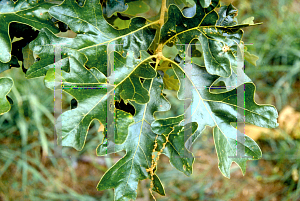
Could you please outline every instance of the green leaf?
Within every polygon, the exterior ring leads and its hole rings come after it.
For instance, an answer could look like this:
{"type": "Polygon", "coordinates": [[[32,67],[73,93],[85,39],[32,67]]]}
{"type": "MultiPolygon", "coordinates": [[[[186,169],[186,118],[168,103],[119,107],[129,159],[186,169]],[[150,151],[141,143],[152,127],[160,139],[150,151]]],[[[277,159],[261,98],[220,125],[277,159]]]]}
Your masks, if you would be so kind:
{"type": "Polygon", "coordinates": [[[175,42],[171,40],[174,40],[180,42],[181,39],[184,40],[184,36],[189,43],[176,43],[179,44],[189,44],[190,41],[198,37],[194,35],[199,32],[198,27],[204,26],[215,25],[218,18],[218,15],[215,10],[219,4],[219,0],[213,0],[211,5],[207,8],[203,8],[197,0],[196,7],[196,13],[194,17],[190,18],[186,18],[181,11],[176,5],[170,5],[168,11],[168,19],[161,29],[161,43],[171,42],[175,42]]]}
{"type": "MultiPolygon", "coordinates": [[[[209,88],[219,77],[208,73],[205,69],[194,64],[192,67],[192,71],[187,74],[184,74],[183,62],[179,65],[173,61],[173,68],[180,82],[180,88],[178,92],[178,98],[182,100],[186,99],[185,94],[185,87],[189,86],[192,90],[192,102],[186,110],[192,111],[191,116],[191,122],[198,122],[198,130],[191,137],[191,144],[195,141],[205,126],[217,127],[224,136],[216,136],[219,138],[224,137],[228,141],[236,138],[237,130],[229,124],[232,122],[239,122],[244,121],[242,117],[244,117],[246,123],[250,123],[261,127],[274,128],[278,126],[276,119],[279,116],[276,110],[273,106],[265,105],[257,105],[254,101],[255,86],[251,83],[246,83],[237,88],[244,88],[245,92],[244,109],[237,105],[238,97],[236,90],[232,90],[218,94],[210,93],[209,88]],[[188,85],[185,85],[184,77],[188,78],[188,85]]],[[[176,119],[170,118],[155,121],[152,125],[152,130],[154,125],[161,125],[172,126],[181,121],[178,116],[176,119]],[[164,121],[163,123],[158,121],[164,121]]],[[[254,159],[258,159],[257,147],[250,148],[253,144],[250,143],[248,148],[253,151],[246,151],[246,153],[254,159]]],[[[225,155],[219,155],[219,161],[226,160],[225,155]]],[[[154,130],[155,133],[159,134],[164,130],[154,130]]],[[[222,173],[228,176],[228,171],[226,173],[222,167],[222,173]]],[[[230,144],[225,146],[231,146],[233,142],[230,142],[230,144]]],[[[228,164],[224,166],[228,169],[228,164]]],[[[248,147],[248,140],[246,144],[248,147]]],[[[159,128],[164,129],[165,127],[159,128]]],[[[183,120],[183,115],[181,117],[183,120]]]]}
{"type": "Polygon", "coordinates": [[[32,49],[33,53],[37,55],[40,59],[39,61],[34,63],[28,70],[26,73],[26,78],[31,78],[38,77],[46,75],[48,70],[54,68],[56,63],[60,62],[62,70],[67,71],[65,72],[70,72],[70,66],[71,58],[75,58],[82,64],[86,64],[88,58],[84,54],[80,52],[67,47],[61,47],[61,60],[53,62],[55,57],[55,45],[45,45],[51,41],[57,44],[64,42],[68,43],[68,41],[73,42],[72,38],[64,38],[55,36],[54,34],[47,29],[42,29],[38,36],[36,40],[35,40],[29,44],[30,49],[32,49]]]}
{"type": "MultiPolygon", "coordinates": [[[[226,78],[222,77],[220,77],[214,81],[210,87],[210,94],[211,93],[223,93],[224,92],[229,91],[237,87],[242,84],[247,82],[251,82],[252,84],[252,80],[245,74],[243,66],[238,66],[238,60],[237,56],[238,56],[237,52],[239,51],[241,56],[240,60],[240,64],[242,64],[244,61],[242,57],[242,51],[239,45],[233,45],[232,48],[234,54],[231,55],[230,59],[232,62],[232,69],[231,67],[232,72],[230,76],[226,78]],[[214,92],[211,89],[213,87],[219,87],[216,85],[223,82],[224,84],[225,82],[226,88],[218,89],[217,92],[214,89],[214,92]]],[[[247,49],[246,47],[243,49],[247,49]]]]}
{"type": "MultiPolygon", "coordinates": [[[[219,0],[170,0],[166,1],[154,0],[65,0],[56,5],[30,0],[0,0],[0,48],[0,73],[19,63],[23,62],[25,68],[29,68],[26,74],[27,79],[45,75],[45,85],[51,89],[61,89],[73,97],[71,108],[60,115],[57,121],[57,133],[62,134],[62,146],[69,146],[79,150],[83,149],[90,124],[95,120],[104,125],[103,140],[96,150],[98,156],[119,152],[125,152],[124,156],[115,163],[103,176],[97,186],[97,190],[114,188],[115,200],[135,200],[139,181],[146,179],[151,179],[151,190],[165,196],[164,187],[157,174],[157,160],[160,154],[167,155],[171,165],[188,176],[193,172],[194,155],[190,151],[191,146],[200,135],[206,126],[214,128],[214,140],[221,173],[230,178],[230,165],[235,161],[245,175],[247,160],[256,160],[262,157],[261,150],[252,139],[244,135],[245,142],[237,138],[237,134],[243,135],[232,124],[242,122],[270,128],[278,126],[277,120],[278,114],[273,106],[256,104],[254,100],[255,86],[239,65],[243,32],[242,28],[256,25],[251,17],[239,24],[236,18],[238,11],[232,4],[221,6],[219,0]],[[24,61],[18,61],[16,57],[11,56],[11,38],[26,38],[27,29],[39,29],[39,36],[22,50],[24,61]],[[245,155],[249,158],[235,158],[237,145],[245,145],[245,155]],[[49,20],[53,17],[61,25],[67,26],[70,31],[57,33],[59,29],[49,20]],[[171,106],[166,97],[171,100],[178,99],[179,104],[171,106]],[[61,73],[57,74],[56,69],[59,65],[61,73]],[[186,55],[188,47],[191,51],[191,55],[186,55]],[[244,103],[238,98],[243,97],[244,103]]],[[[13,82],[11,78],[0,78],[0,115],[11,109],[6,96],[12,88],[13,82]]],[[[245,51],[245,59],[254,65],[257,57],[245,51]]],[[[21,44],[23,40],[15,43],[21,44]]]]}
{"type": "Polygon", "coordinates": [[[156,69],[159,70],[160,70],[164,72],[163,80],[164,84],[164,87],[167,89],[172,90],[176,90],[176,92],[179,88],[179,83],[178,79],[177,79],[175,74],[171,76],[170,77],[167,73],[167,71],[173,71],[173,70],[169,62],[162,62],[162,64],[156,69]]]}
{"type": "Polygon", "coordinates": [[[219,3],[218,1],[212,1],[212,4],[207,8],[203,8],[198,2],[196,5],[196,13],[194,17],[190,18],[185,17],[177,6],[173,5],[169,6],[168,16],[168,20],[163,26],[161,32],[162,36],[161,42],[168,43],[177,43],[176,48],[178,48],[181,57],[184,57],[185,48],[184,44],[189,44],[194,38],[198,38],[202,46],[205,64],[206,67],[211,74],[215,74],[226,77],[230,76],[230,63],[228,54],[231,52],[226,52],[225,54],[219,55],[220,51],[225,44],[229,42],[225,35],[223,37],[223,31],[216,28],[215,25],[218,19],[218,13],[214,10],[218,7],[219,3]],[[210,26],[215,28],[209,28],[210,26]]]}
{"type": "Polygon", "coordinates": [[[26,45],[22,50],[23,56],[23,60],[24,68],[27,69],[35,62],[35,59],[32,51],[29,47],[29,45],[26,45]]]}
{"type": "Polygon", "coordinates": [[[15,36],[11,42],[13,43],[24,39],[23,37],[18,38],[16,37],[15,36]]]}
{"type": "MultiPolygon", "coordinates": [[[[227,91],[234,90],[232,89],[238,87],[237,85],[238,75],[233,71],[232,70],[231,76],[227,78],[221,77],[217,78],[212,84],[209,88],[211,94],[212,93],[222,93],[227,91]],[[212,92],[212,87],[218,87],[218,85],[216,84],[220,83],[221,82],[225,83],[226,88],[219,89],[219,92],[212,92]]],[[[249,82],[253,82],[252,81],[243,71],[243,79],[244,77],[243,83],[249,82]]]]}
{"type": "Polygon", "coordinates": [[[244,20],[243,20],[241,24],[249,24],[253,25],[254,23],[254,17],[252,16],[248,18],[244,20]]]}
{"type": "MultiPolygon", "coordinates": [[[[224,77],[229,77],[231,74],[231,69],[234,64],[235,66],[236,60],[233,51],[234,46],[238,43],[241,41],[236,41],[235,38],[231,39],[227,36],[227,34],[220,30],[216,30],[211,28],[207,28],[202,31],[206,34],[204,35],[200,35],[200,41],[202,46],[204,59],[205,63],[205,67],[206,67],[209,74],[218,75],[224,77]]],[[[238,33],[239,38],[243,37],[242,36],[242,32],[238,33]]]]}
{"type": "Polygon", "coordinates": [[[62,4],[52,7],[49,12],[52,15],[57,19],[67,24],[77,35],[75,38],[65,38],[57,37],[50,31],[46,29],[41,30],[37,39],[30,43],[30,47],[41,59],[40,61],[35,63],[26,73],[26,78],[31,78],[45,75],[48,69],[55,67],[53,62],[54,58],[54,46],[61,46],[62,50],[63,70],[69,71],[67,61],[71,51],[73,55],[82,53],[86,55],[88,59],[87,63],[85,65],[89,68],[95,67],[105,75],[107,74],[107,44],[116,44],[115,49],[124,56],[127,54],[127,51],[133,51],[136,57],[140,56],[138,51],[147,50],[154,38],[155,30],[149,28],[150,25],[146,25],[146,20],[143,18],[132,18],[129,29],[118,30],[114,29],[105,19],[102,14],[102,9],[100,4],[96,0],[86,1],[83,7],[80,6],[75,2],[71,0],[65,0],[62,4]]]}
{"type": "Polygon", "coordinates": [[[195,1],[193,0],[174,0],[174,3],[177,5],[183,4],[188,7],[191,7],[195,5],[195,1]]]}
{"type": "Polygon", "coordinates": [[[0,32],[0,44],[1,48],[0,57],[0,62],[8,63],[11,59],[11,40],[9,34],[9,26],[11,22],[18,22],[24,24],[26,24],[39,30],[44,27],[48,28],[52,31],[56,33],[58,32],[58,28],[56,28],[50,19],[50,15],[48,13],[48,9],[54,4],[47,3],[42,0],[38,1],[30,0],[17,0],[19,1],[2,0],[0,3],[0,19],[1,23],[0,32]]]}
{"type": "MultiPolygon", "coordinates": [[[[179,54],[182,58],[185,57],[185,44],[195,44],[197,38],[201,44],[205,67],[210,74],[217,75],[224,77],[229,77],[231,74],[231,68],[236,65],[236,49],[238,44],[240,44],[243,34],[242,27],[250,26],[250,24],[237,24],[235,17],[237,15],[237,11],[231,4],[228,6],[222,6],[217,14],[216,10],[219,5],[219,1],[215,1],[213,0],[208,8],[204,8],[197,1],[196,6],[196,14],[191,18],[185,17],[178,7],[174,5],[170,5],[168,12],[168,21],[163,26],[161,32],[161,41],[165,44],[176,44],[179,54]]],[[[201,62],[201,60],[195,60],[196,64],[201,62]]]]}
{"type": "Polygon", "coordinates": [[[218,21],[217,21],[216,25],[223,26],[233,26],[237,24],[235,17],[237,16],[238,12],[236,8],[231,4],[227,5],[229,6],[221,6],[221,7],[218,13],[219,17],[218,21]]]}
{"type": "Polygon", "coordinates": [[[6,97],[7,95],[10,91],[13,85],[13,80],[10,78],[0,78],[0,115],[1,115],[9,111],[11,107],[9,102],[6,97]]]}
{"type": "MultiPolygon", "coordinates": [[[[119,90],[120,97],[124,100],[133,100],[136,102],[140,104],[144,104],[148,102],[150,98],[148,94],[149,93],[147,89],[143,86],[141,81],[138,77],[142,77],[147,79],[154,78],[156,74],[155,70],[148,64],[152,61],[146,56],[150,56],[145,52],[141,52],[141,60],[136,60],[132,55],[131,59],[128,55],[126,62],[127,71],[130,70],[131,66],[135,68],[134,72],[129,72],[132,74],[129,76],[125,77],[126,73],[124,73],[124,70],[119,72],[120,76],[122,76],[122,78],[119,78],[116,79],[115,84],[122,82],[120,85],[119,90]],[[121,79],[125,79],[124,81],[121,79]]],[[[117,58],[115,60],[115,68],[116,70],[116,66],[120,66],[124,65],[125,61],[117,58]]]]}
{"type": "Polygon", "coordinates": [[[123,29],[128,28],[130,24],[130,20],[123,20],[119,18],[117,18],[114,22],[114,26],[118,28],[119,29],[123,29]]]}
{"type": "MultiPolygon", "coordinates": [[[[185,116],[181,115],[180,116],[167,118],[168,119],[159,119],[153,122],[151,126],[152,127],[152,131],[157,134],[160,135],[164,134],[168,134],[172,131],[173,132],[176,126],[182,122],[185,116]],[[171,131],[170,129],[171,127],[171,131]]],[[[178,130],[182,129],[181,128],[176,130],[178,131],[174,133],[180,132],[178,130]]],[[[179,128],[178,126],[177,128],[179,128]]]]}
{"type": "Polygon", "coordinates": [[[200,3],[203,8],[205,8],[209,7],[209,6],[211,2],[211,0],[200,0],[200,3]]]}
{"type": "MultiPolygon", "coordinates": [[[[120,145],[115,145],[114,152],[118,152],[122,150],[126,150],[126,154],[104,174],[97,187],[98,190],[103,190],[111,188],[115,188],[115,200],[126,200],[135,199],[137,195],[137,189],[138,181],[150,178],[150,174],[145,170],[151,167],[152,151],[153,151],[154,141],[156,134],[151,131],[151,123],[155,120],[153,114],[158,111],[166,111],[170,109],[170,106],[168,102],[161,93],[163,87],[163,83],[161,78],[158,73],[158,77],[151,79],[146,79],[142,85],[150,92],[150,99],[148,103],[142,105],[131,101],[128,101],[135,107],[134,124],[130,124],[128,135],[126,141],[120,145]]],[[[107,152],[107,139],[106,137],[97,149],[97,155],[105,155],[107,152]]],[[[156,178],[154,187],[157,187],[159,193],[164,194],[163,188],[156,178]]]]}
{"type": "MultiPolygon", "coordinates": [[[[149,79],[155,77],[156,74],[154,70],[148,63],[151,59],[147,53],[141,53],[141,57],[142,61],[135,59],[132,52],[129,52],[128,56],[124,59],[120,54],[115,53],[115,66],[114,84],[107,84],[107,79],[98,69],[94,68],[89,70],[84,67],[84,65],[87,60],[83,55],[79,54],[70,56],[68,60],[70,66],[72,66],[69,73],[62,71],[62,78],[63,90],[74,97],[77,101],[78,105],[76,109],[70,110],[63,113],[60,118],[62,125],[62,145],[74,147],[75,149],[80,150],[83,148],[88,128],[93,119],[97,119],[104,125],[106,124],[107,110],[107,99],[109,94],[110,94],[116,89],[116,96],[120,97],[124,99],[133,100],[141,104],[146,104],[149,100],[149,92],[143,86],[139,78],[149,79]]],[[[116,119],[121,118],[117,121],[123,124],[117,126],[118,135],[122,138],[115,140],[120,143],[126,138],[125,134],[129,124],[132,123],[131,116],[120,110],[116,110],[116,119]]],[[[53,89],[55,85],[55,69],[51,68],[48,72],[45,78],[45,83],[47,87],[53,89]]]]}
{"type": "Polygon", "coordinates": [[[174,44],[172,47],[166,46],[164,46],[162,52],[165,57],[170,59],[173,60],[178,53],[178,51],[176,47],[175,46],[174,44]]]}
{"type": "Polygon", "coordinates": [[[198,126],[196,122],[189,123],[185,127],[176,125],[183,121],[183,115],[177,118],[161,119],[154,121],[151,126],[153,131],[164,131],[162,135],[158,136],[157,141],[158,144],[157,149],[158,152],[162,148],[162,144],[166,142],[165,135],[170,134],[166,148],[163,151],[164,154],[170,158],[170,163],[178,170],[189,176],[192,174],[193,168],[192,168],[194,161],[194,157],[192,153],[188,150],[186,146],[185,146],[192,134],[196,132],[198,126]],[[184,135],[185,131],[191,134],[186,136],[184,135]],[[174,129],[170,132],[170,127],[174,129]]]}
{"type": "Polygon", "coordinates": [[[250,53],[247,51],[244,52],[245,60],[246,60],[253,65],[256,66],[256,62],[259,58],[259,57],[255,55],[250,53]]]}
{"type": "Polygon", "coordinates": [[[159,178],[155,173],[153,176],[153,187],[152,191],[153,190],[161,195],[165,196],[165,191],[163,186],[159,178]]]}
{"type": "Polygon", "coordinates": [[[58,34],[54,34],[59,37],[71,38],[74,38],[78,35],[71,30],[67,30],[66,32],[59,32],[58,34]]]}
{"type": "Polygon", "coordinates": [[[18,60],[16,56],[12,56],[11,60],[7,63],[2,63],[0,60],[0,73],[5,71],[11,68],[12,67],[20,67],[20,64],[19,66],[18,60]]]}
{"type": "MultiPolygon", "coordinates": [[[[235,138],[228,137],[216,126],[213,131],[214,141],[218,158],[219,162],[218,166],[221,172],[225,177],[230,178],[230,169],[232,162],[235,162],[239,166],[242,171],[243,175],[245,174],[246,170],[246,164],[247,160],[256,160],[261,158],[262,157],[262,153],[259,147],[256,142],[249,137],[245,135],[244,135],[245,139],[245,142],[243,143],[236,140],[236,136],[235,138]],[[240,158],[234,158],[235,155],[236,157],[237,149],[237,143],[242,143],[245,147],[245,156],[240,158]]],[[[238,131],[232,127],[227,127],[227,131],[228,133],[231,129],[231,132],[240,132],[238,131]]],[[[242,132],[238,134],[243,135],[242,132]]]]}
{"type": "Polygon", "coordinates": [[[149,5],[148,5],[143,1],[132,1],[134,2],[129,2],[128,5],[128,9],[124,12],[122,13],[126,14],[131,15],[133,16],[136,15],[140,13],[144,13],[148,11],[150,9],[149,5]]]}

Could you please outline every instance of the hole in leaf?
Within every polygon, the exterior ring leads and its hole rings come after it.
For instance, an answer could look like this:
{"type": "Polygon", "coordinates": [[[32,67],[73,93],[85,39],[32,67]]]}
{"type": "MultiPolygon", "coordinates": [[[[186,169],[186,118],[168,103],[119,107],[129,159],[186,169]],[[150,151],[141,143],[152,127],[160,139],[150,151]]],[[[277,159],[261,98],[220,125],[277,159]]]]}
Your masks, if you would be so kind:
{"type": "Polygon", "coordinates": [[[72,109],[73,109],[77,108],[78,104],[77,100],[73,98],[71,101],[71,106],[70,104],[71,108],[72,109]]]}
{"type": "Polygon", "coordinates": [[[6,96],[7,100],[9,101],[10,105],[13,105],[13,100],[8,96],[6,96]]]}
{"type": "Polygon", "coordinates": [[[182,60],[182,59],[179,55],[178,53],[174,59],[174,60],[176,63],[180,63],[182,60]]]}
{"type": "Polygon", "coordinates": [[[115,100],[115,105],[116,109],[119,109],[129,113],[133,115],[134,117],[135,111],[135,110],[133,106],[128,102],[126,105],[122,99],[121,100],[120,102],[116,101],[115,100]]]}
{"type": "Polygon", "coordinates": [[[22,70],[26,75],[26,73],[28,69],[27,70],[24,66],[24,64],[22,64],[22,70]]]}
{"type": "Polygon", "coordinates": [[[121,15],[118,11],[117,14],[117,15],[120,19],[125,20],[130,20],[130,18],[126,16],[121,15]]]}

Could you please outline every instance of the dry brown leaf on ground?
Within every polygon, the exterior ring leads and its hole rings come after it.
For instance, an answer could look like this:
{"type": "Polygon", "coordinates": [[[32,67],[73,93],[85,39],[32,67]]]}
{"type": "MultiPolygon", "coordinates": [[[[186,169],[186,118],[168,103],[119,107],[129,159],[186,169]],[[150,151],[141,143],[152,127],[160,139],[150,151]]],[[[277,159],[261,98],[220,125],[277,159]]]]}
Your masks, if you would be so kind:
{"type": "Polygon", "coordinates": [[[279,123],[279,127],[285,131],[288,134],[295,138],[299,139],[300,137],[300,112],[295,111],[295,109],[290,106],[285,106],[279,114],[278,123],[279,123]]]}
{"type": "Polygon", "coordinates": [[[97,132],[103,132],[104,130],[104,125],[100,122],[99,121],[100,125],[99,128],[97,132]]]}
{"type": "Polygon", "coordinates": [[[295,111],[295,109],[290,106],[285,106],[279,114],[278,120],[279,126],[279,128],[274,129],[264,128],[253,125],[246,125],[245,128],[245,134],[251,138],[256,141],[257,140],[261,138],[265,135],[270,138],[277,139],[282,139],[284,138],[281,132],[283,130],[293,138],[296,139],[300,139],[300,112],[295,111]]]}
{"type": "Polygon", "coordinates": [[[257,141],[260,137],[261,139],[261,137],[263,133],[267,134],[270,133],[271,135],[272,131],[274,134],[274,129],[264,128],[253,125],[245,125],[245,134],[255,141],[257,141]]]}

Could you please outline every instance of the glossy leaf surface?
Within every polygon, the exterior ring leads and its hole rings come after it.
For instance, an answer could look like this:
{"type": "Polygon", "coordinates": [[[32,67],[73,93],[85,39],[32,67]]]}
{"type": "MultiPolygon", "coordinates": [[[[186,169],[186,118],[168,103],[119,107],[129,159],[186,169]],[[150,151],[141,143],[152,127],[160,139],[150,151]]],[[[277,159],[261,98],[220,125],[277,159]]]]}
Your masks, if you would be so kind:
{"type": "MultiPolygon", "coordinates": [[[[236,147],[234,146],[236,143],[237,130],[229,123],[234,122],[243,122],[243,116],[245,116],[245,122],[248,123],[263,127],[274,128],[278,126],[276,119],[279,116],[276,110],[273,106],[263,105],[257,105],[254,101],[255,86],[251,82],[238,86],[245,88],[245,102],[244,109],[237,105],[238,99],[238,94],[236,93],[236,89],[221,93],[218,94],[210,92],[209,87],[219,78],[217,76],[209,74],[204,68],[193,64],[190,76],[184,74],[184,65],[182,60],[181,66],[174,62],[173,68],[180,82],[180,88],[178,92],[178,98],[182,100],[186,99],[185,94],[185,75],[188,80],[188,84],[192,91],[192,102],[186,110],[190,110],[192,114],[189,121],[198,123],[198,129],[192,137],[188,136],[190,139],[190,143],[193,143],[197,138],[199,134],[205,127],[205,126],[216,127],[214,131],[215,143],[219,159],[219,166],[221,171],[225,176],[230,177],[229,173],[229,169],[232,161],[238,162],[244,174],[246,166],[246,159],[238,160],[228,160],[227,156],[236,152],[236,147]]],[[[164,131],[162,126],[158,131],[156,127],[160,125],[167,125],[172,127],[177,124],[182,124],[184,117],[182,115],[176,118],[170,118],[162,120],[158,120],[152,123],[152,130],[158,134],[164,131]]],[[[250,156],[249,160],[258,159],[261,157],[261,152],[257,144],[246,135],[246,143],[244,144],[247,150],[245,153],[250,156]]]]}
{"type": "MultiPolygon", "coordinates": [[[[62,146],[71,146],[78,150],[83,148],[88,128],[93,119],[97,119],[104,125],[106,124],[107,110],[107,99],[109,95],[116,90],[116,97],[121,97],[125,100],[134,100],[141,104],[144,104],[148,102],[150,98],[148,92],[143,86],[139,79],[141,77],[148,79],[153,78],[156,74],[153,68],[148,65],[147,60],[150,59],[146,57],[145,60],[141,61],[136,60],[132,52],[125,58],[115,52],[115,80],[114,84],[107,84],[107,79],[97,68],[87,69],[84,66],[85,62],[87,61],[83,55],[73,56],[68,58],[69,63],[72,67],[69,73],[62,71],[63,90],[74,97],[77,100],[78,104],[77,108],[63,113],[61,118],[62,128],[62,146]]],[[[131,122],[132,116],[121,110],[116,110],[116,119],[121,124],[117,126],[119,134],[123,136],[131,122]]],[[[48,72],[45,78],[46,86],[52,89],[54,88],[55,78],[55,72],[53,68],[48,71],[48,72]]],[[[120,139],[115,139],[121,143],[124,141],[124,136],[120,139]]],[[[141,57],[147,56],[146,52],[141,57]]]]}
{"type": "Polygon", "coordinates": [[[161,32],[162,33],[161,42],[168,44],[168,43],[176,45],[182,58],[185,56],[185,51],[186,49],[185,44],[190,44],[194,39],[198,39],[201,44],[203,52],[205,67],[210,74],[217,75],[224,77],[229,77],[231,74],[231,68],[235,65],[236,59],[236,46],[240,44],[243,33],[240,29],[242,27],[250,26],[250,24],[246,24],[238,25],[234,17],[237,15],[237,11],[231,4],[228,6],[222,6],[218,12],[216,10],[219,6],[219,1],[213,0],[207,8],[203,8],[204,1],[196,4],[196,14],[192,17],[186,17],[177,6],[173,5],[170,6],[168,12],[168,21],[163,26],[161,32]]]}
{"type": "MultiPolygon", "coordinates": [[[[161,78],[159,76],[153,79],[147,79],[143,84],[144,87],[150,91],[150,99],[148,103],[141,105],[130,101],[135,108],[134,123],[129,126],[128,136],[126,140],[123,144],[114,146],[114,152],[118,152],[122,150],[126,151],[125,156],[121,159],[107,171],[100,181],[97,187],[98,190],[102,190],[111,188],[115,188],[115,200],[124,200],[135,199],[138,193],[136,193],[138,181],[143,180],[149,177],[149,173],[146,171],[151,165],[153,145],[154,145],[155,134],[151,130],[151,124],[154,120],[153,114],[158,111],[166,111],[170,107],[168,102],[161,93],[160,93],[163,87],[163,83],[161,78]]],[[[107,137],[97,149],[97,154],[101,156],[107,154],[107,137]]],[[[162,194],[162,189],[158,191],[162,194]]]]}
{"type": "Polygon", "coordinates": [[[54,4],[47,3],[42,0],[41,1],[27,0],[29,1],[23,0],[16,1],[8,0],[2,0],[0,3],[0,21],[1,25],[0,30],[0,45],[1,49],[0,54],[0,62],[8,63],[11,59],[11,40],[9,34],[9,26],[11,22],[17,22],[31,26],[37,29],[42,29],[40,28],[46,27],[50,29],[56,33],[59,31],[50,20],[50,17],[48,13],[48,9],[54,4]]]}
{"type": "MultiPolygon", "coordinates": [[[[26,78],[45,76],[45,84],[49,89],[60,88],[73,97],[70,110],[64,111],[56,121],[57,131],[62,137],[62,145],[72,147],[77,150],[83,149],[91,123],[95,120],[105,125],[102,142],[96,149],[97,156],[104,156],[112,153],[125,152],[123,156],[103,175],[97,186],[97,190],[114,189],[115,200],[136,200],[138,184],[141,180],[150,179],[150,192],[154,191],[161,195],[166,195],[157,167],[161,153],[166,155],[173,167],[188,176],[192,174],[195,157],[190,150],[192,145],[201,134],[206,126],[213,127],[213,135],[220,171],[226,177],[230,178],[230,167],[233,162],[237,163],[245,175],[247,160],[258,160],[262,155],[260,148],[252,139],[238,131],[232,124],[242,122],[269,128],[276,128],[278,114],[273,106],[256,104],[254,100],[255,86],[249,77],[243,72],[240,55],[245,55],[245,59],[254,65],[258,58],[243,49],[242,28],[255,25],[252,17],[245,20],[240,24],[236,20],[237,10],[233,5],[221,6],[219,0],[176,0],[164,1],[109,0],[105,1],[95,0],[65,0],[58,4],[21,0],[15,1],[1,0],[0,5],[0,20],[4,26],[0,27],[0,73],[21,62],[27,67],[26,78]],[[11,44],[8,28],[11,22],[26,24],[40,31],[36,39],[37,31],[32,30],[32,43],[17,47],[25,58],[19,62],[16,56],[11,58],[11,44]],[[234,158],[238,145],[244,144],[246,158],[234,158]],[[65,28],[58,34],[57,28],[48,20],[52,17],[65,28]],[[174,99],[182,104],[182,108],[170,106],[174,99]],[[237,138],[237,134],[244,136],[245,142],[237,138]],[[56,73],[55,68],[61,68],[61,74],[56,73]],[[244,97],[244,104],[241,104],[240,97],[244,97]]],[[[11,78],[0,78],[0,115],[10,110],[10,105],[6,98],[13,84],[11,78]]],[[[14,33],[12,37],[23,37],[14,33]]]]}
{"type": "Polygon", "coordinates": [[[70,0],[65,0],[61,5],[52,7],[49,12],[52,15],[57,19],[67,24],[77,35],[75,38],[67,38],[57,37],[50,31],[46,29],[42,30],[37,39],[30,44],[30,48],[43,59],[36,63],[27,71],[26,77],[31,78],[45,75],[48,69],[53,68],[54,46],[58,46],[62,47],[63,69],[69,71],[69,67],[67,63],[66,55],[71,53],[78,54],[82,53],[87,56],[87,62],[85,65],[89,68],[95,67],[105,75],[107,70],[107,45],[111,43],[114,48],[125,56],[128,51],[133,51],[136,57],[138,57],[141,50],[147,50],[153,39],[155,32],[145,24],[146,20],[143,18],[135,18],[131,20],[130,26],[128,29],[118,30],[115,29],[103,18],[101,5],[95,0],[90,1],[86,1],[82,7],[75,2],[70,0]]]}

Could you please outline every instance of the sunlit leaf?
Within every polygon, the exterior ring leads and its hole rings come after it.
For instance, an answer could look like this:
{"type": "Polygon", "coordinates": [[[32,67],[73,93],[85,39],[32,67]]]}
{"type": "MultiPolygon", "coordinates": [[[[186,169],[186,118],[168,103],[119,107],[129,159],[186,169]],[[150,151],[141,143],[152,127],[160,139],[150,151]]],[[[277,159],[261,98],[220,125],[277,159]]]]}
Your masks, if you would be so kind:
{"type": "MultiPolygon", "coordinates": [[[[155,134],[151,130],[151,124],[154,120],[153,114],[158,111],[168,111],[170,106],[168,102],[160,92],[163,90],[163,85],[161,77],[158,74],[158,77],[151,79],[146,79],[143,85],[150,93],[150,99],[148,103],[141,105],[130,101],[135,108],[136,112],[133,118],[135,122],[129,126],[129,130],[127,139],[123,144],[114,146],[114,152],[118,152],[122,150],[126,150],[126,154],[104,174],[97,187],[98,190],[102,190],[111,188],[115,188],[115,200],[124,200],[135,199],[137,195],[137,185],[139,180],[143,180],[150,177],[150,173],[146,171],[151,165],[153,145],[154,145],[155,134]]],[[[97,149],[97,155],[105,155],[107,152],[107,137],[97,149]]],[[[161,185],[157,186],[158,184],[157,178],[155,182],[156,187],[159,187],[158,191],[163,194],[164,191],[161,185]]]]}
{"type": "MultiPolygon", "coordinates": [[[[197,138],[205,126],[216,127],[215,132],[215,142],[220,163],[219,167],[221,171],[225,176],[230,177],[228,173],[231,162],[234,161],[238,163],[244,174],[246,166],[245,160],[251,160],[258,159],[262,156],[259,148],[253,140],[246,138],[245,146],[247,147],[246,156],[251,157],[240,160],[227,159],[228,154],[236,153],[236,147],[232,147],[236,142],[236,136],[238,131],[229,123],[234,122],[244,122],[243,118],[245,118],[245,122],[253,124],[261,127],[274,128],[278,126],[276,119],[279,116],[276,110],[273,106],[265,105],[257,105],[254,101],[255,86],[251,83],[245,83],[244,85],[240,85],[245,91],[245,100],[245,104],[243,108],[237,104],[238,99],[238,95],[235,90],[232,90],[217,94],[211,93],[208,86],[210,86],[219,78],[217,76],[209,74],[205,69],[194,64],[193,63],[192,72],[189,72],[190,77],[184,74],[184,65],[182,61],[180,66],[174,62],[173,68],[180,82],[180,88],[178,92],[178,98],[182,100],[186,99],[185,94],[185,87],[189,87],[185,83],[184,78],[188,79],[189,83],[188,84],[192,91],[191,104],[186,110],[191,110],[191,116],[189,121],[198,123],[198,130],[190,137],[190,143],[193,143],[197,138]],[[221,150],[225,150],[226,154],[221,154],[221,150]],[[223,143],[228,141],[229,144],[223,143]]],[[[163,120],[157,120],[152,123],[152,128],[157,133],[162,133],[158,130],[155,130],[155,125],[168,125],[172,127],[178,122],[182,124],[179,118],[178,120],[174,121],[171,117],[163,120]]]]}
{"type": "Polygon", "coordinates": [[[76,2],[69,0],[65,0],[62,4],[52,7],[49,12],[52,15],[57,19],[67,24],[77,35],[75,38],[65,38],[57,37],[50,31],[46,29],[42,30],[37,39],[30,43],[30,48],[42,59],[38,62],[37,62],[27,71],[26,76],[29,78],[45,75],[48,69],[53,68],[54,64],[53,60],[54,56],[54,46],[60,46],[62,49],[63,69],[68,71],[69,67],[66,60],[71,50],[74,54],[78,54],[82,53],[86,55],[88,59],[86,66],[89,68],[95,67],[105,75],[107,70],[107,44],[115,44],[114,48],[125,56],[129,50],[134,52],[136,58],[139,56],[139,51],[148,49],[154,37],[155,31],[149,28],[144,18],[135,18],[131,20],[129,29],[117,30],[110,25],[105,19],[102,14],[102,9],[100,4],[96,3],[98,0],[86,1],[83,7],[79,6],[76,2]]]}
{"type": "Polygon", "coordinates": [[[236,59],[236,46],[240,44],[243,33],[239,28],[250,26],[250,24],[237,25],[234,17],[237,15],[237,11],[231,4],[228,6],[222,6],[218,12],[216,10],[219,6],[219,1],[212,0],[209,6],[205,8],[198,2],[196,5],[196,14],[192,17],[185,17],[178,7],[174,5],[171,5],[168,12],[168,21],[163,26],[161,32],[162,33],[161,42],[168,44],[174,44],[179,51],[180,56],[183,58],[186,50],[185,44],[190,44],[194,39],[198,39],[201,43],[203,54],[205,67],[210,74],[217,75],[224,77],[229,77],[231,74],[231,68],[235,65],[236,59]]]}

